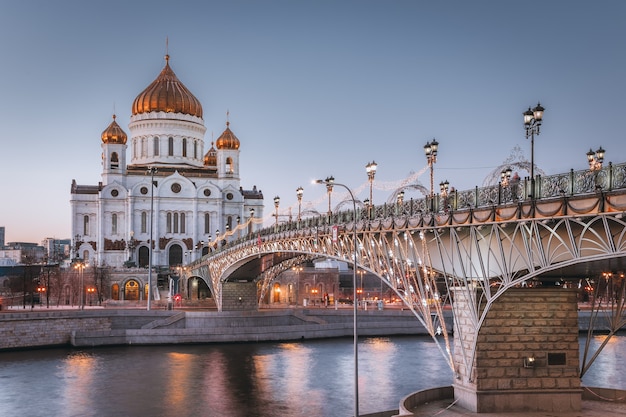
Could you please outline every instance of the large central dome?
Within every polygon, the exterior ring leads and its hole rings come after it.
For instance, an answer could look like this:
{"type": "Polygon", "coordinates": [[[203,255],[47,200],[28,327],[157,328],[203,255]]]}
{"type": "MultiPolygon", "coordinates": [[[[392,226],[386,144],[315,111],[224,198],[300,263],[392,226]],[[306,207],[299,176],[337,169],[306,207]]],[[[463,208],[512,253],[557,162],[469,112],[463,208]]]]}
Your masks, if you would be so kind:
{"type": "Polygon", "coordinates": [[[169,55],[166,55],[166,63],[164,68],[155,80],[143,91],[137,96],[132,105],[132,115],[143,113],[154,112],[179,113],[193,115],[202,118],[203,114],[202,107],[199,101],[179,80],[169,65],[169,55]]]}

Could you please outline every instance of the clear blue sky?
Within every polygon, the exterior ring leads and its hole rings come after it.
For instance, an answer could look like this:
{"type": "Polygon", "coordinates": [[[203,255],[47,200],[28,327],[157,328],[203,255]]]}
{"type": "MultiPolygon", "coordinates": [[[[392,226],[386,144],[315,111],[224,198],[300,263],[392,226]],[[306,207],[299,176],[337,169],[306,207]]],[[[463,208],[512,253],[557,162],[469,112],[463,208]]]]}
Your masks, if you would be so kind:
{"type": "Polygon", "coordinates": [[[163,66],[167,38],[173,71],[203,104],[207,133],[204,151],[224,129],[228,110],[232,129],[241,141],[241,185],[248,190],[255,185],[264,192],[267,215],[273,213],[273,196],[281,196],[281,213],[297,212],[296,188],[303,185],[305,205],[316,205],[321,212],[327,209],[324,187],[311,185],[311,179],[331,176],[360,192],[358,198],[367,199],[365,164],[374,159],[378,164],[374,203],[385,202],[395,183],[415,172],[424,172],[419,182],[429,186],[423,144],[435,137],[440,144],[434,184],[447,180],[459,190],[481,185],[488,174],[507,159],[517,145],[530,161],[530,142],[524,138],[522,112],[539,101],[546,109],[541,135],[535,139],[535,164],[548,175],[587,167],[585,153],[602,145],[606,150],[606,161],[626,162],[624,120],[626,93],[626,7],[625,1],[421,1],[417,0],[301,1],[66,1],[4,0],[0,5],[0,120],[1,134],[0,225],[6,227],[6,240],[38,242],[47,237],[70,237],[70,186],[73,178],[80,184],[97,184],[101,179],[100,133],[109,125],[113,111],[127,134],[132,100],[157,76],[163,66]]]}

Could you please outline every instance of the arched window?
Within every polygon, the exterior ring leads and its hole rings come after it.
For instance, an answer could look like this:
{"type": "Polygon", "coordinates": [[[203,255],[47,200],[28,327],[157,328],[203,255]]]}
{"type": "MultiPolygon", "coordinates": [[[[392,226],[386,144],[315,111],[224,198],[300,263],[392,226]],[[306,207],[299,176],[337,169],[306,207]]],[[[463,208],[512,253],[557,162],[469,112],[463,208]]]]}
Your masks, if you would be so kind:
{"type": "Polygon", "coordinates": [[[146,212],[142,212],[141,215],[141,231],[142,233],[146,233],[147,231],[147,214],[146,212]]]}
{"type": "Polygon", "coordinates": [[[169,137],[168,140],[168,156],[173,156],[174,154],[174,141],[173,137],[169,137]]]}
{"type": "Polygon", "coordinates": [[[110,162],[110,167],[111,169],[115,169],[119,168],[119,161],[118,154],[115,152],[114,151],[111,155],[110,162]]]}
{"type": "Polygon", "coordinates": [[[228,216],[227,219],[227,226],[228,230],[232,230],[232,216],[228,216]]]}
{"type": "Polygon", "coordinates": [[[141,141],[141,156],[145,158],[147,155],[147,138],[143,137],[141,141]]]}
{"type": "Polygon", "coordinates": [[[178,213],[174,213],[173,225],[174,227],[173,233],[178,233],[179,229],[179,225],[178,223],[179,219],[179,215],[178,213]]]}
{"type": "Polygon", "coordinates": [[[185,213],[181,213],[180,216],[180,231],[181,233],[185,233],[185,217],[186,219],[185,213]]]}
{"type": "Polygon", "coordinates": [[[193,157],[194,159],[198,159],[198,145],[197,141],[194,141],[193,144],[193,157]]]}
{"type": "Polygon", "coordinates": [[[183,138],[182,143],[182,156],[185,157],[187,156],[187,139],[185,138],[183,138]]]}
{"type": "Polygon", "coordinates": [[[204,234],[209,234],[211,233],[210,228],[210,212],[209,214],[208,212],[204,214],[204,234]]]}
{"type": "Polygon", "coordinates": [[[170,213],[168,212],[166,216],[166,233],[172,233],[172,213],[170,213]]]}
{"type": "Polygon", "coordinates": [[[117,235],[117,214],[113,213],[112,216],[111,220],[112,222],[112,226],[111,233],[115,235],[116,233],[117,235]]]}
{"type": "Polygon", "coordinates": [[[232,173],[234,172],[233,161],[231,157],[227,157],[226,162],[226,167],[227,173],[233,174],[232,173]]]}
{"type": "Polygon", "coordinates": [[[83,235],[85,236],[89,235],[89,216],[85,215],[83,218],[83,235]]]}
{"type": "Polygon", "coordinates": [[[154,156],[159,156],[159,139],[158,137],[154,137],[153,140],[153,152],[154,156]]]}

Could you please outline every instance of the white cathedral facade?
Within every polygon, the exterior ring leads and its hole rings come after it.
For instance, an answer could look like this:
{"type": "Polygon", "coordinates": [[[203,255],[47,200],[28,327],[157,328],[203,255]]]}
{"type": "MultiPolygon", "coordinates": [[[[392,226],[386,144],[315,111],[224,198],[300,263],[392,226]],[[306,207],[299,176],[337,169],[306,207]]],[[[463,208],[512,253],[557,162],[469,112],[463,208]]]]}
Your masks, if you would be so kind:
{"type": "Polygon", "coordinates": [[[156,267],[175,267],[197,259],[208,251],[209,247],[238,237],[228,232],[247,224],[247,228],[238,232],[242,234],[256,229],[261,224],[250,220],[263,219],[263,195],[259,189],[245,190],[240,186],[239,164],[240,142],[230,129],[228,120],[225,130],[206,152],[204,136],[206,131],[201,103],[178,79],[169,65],[169,56],[166,56],[165,66],[156,79],[135,98],[132,107],[132,113],[128,127],[129,137],[114,119],[101,135],[102,159],[101,181],[96,185],[81,185],[72,180],[70,201],[74,256],[94,266],[120,268],[136,266],[142,268],[149,266],[150,244],[153,251],[151,264],[156,267]]]}

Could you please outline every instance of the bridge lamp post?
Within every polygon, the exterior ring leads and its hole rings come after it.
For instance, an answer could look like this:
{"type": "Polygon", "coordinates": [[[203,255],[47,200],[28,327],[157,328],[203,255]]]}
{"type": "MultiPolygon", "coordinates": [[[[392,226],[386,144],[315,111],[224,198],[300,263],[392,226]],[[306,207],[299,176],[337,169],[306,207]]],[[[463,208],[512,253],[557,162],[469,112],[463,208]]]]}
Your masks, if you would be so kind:
{"type": "Polygon", "coordinates": [[[373,184],[376,172],[377,166],[376,161],[368,162],[365,167],[369,182],[369,195],[368,214],[368,218],[372,219],[371,218],[372,211],[373,205],[373,184]]]}
{"type": "Polygon", "coordinates": [[[447,179],[439,184],[440,186],[440,193],[443,200],[444,207],[444,211],[447,212],[448,201],[449,191],[449,183],[447,179]]]}
{"type": "Polygon", "coordinates": [[[439,143],[433,138],[432,142],[427,142],[424,147],[424,151],[430,171],[430,189],[431,211],[435,210],[434,209],[433,203],[434,197],[434,165],[437,161],[437,156],[439,143]]]}
{"type": "Polygon", "coordinates": [[[536,107],[532,109],[529,107],[527,111],[523,113],[526,139],[531,138],[531,166],[530,170],[531,184],[531,190],[530,194],[531,200],[535,198],[534,156],[534,137],[540,135],[540,127],[542,123],[543,115],[545,109],[538,103],[536,107]]]}
{"type": "Polygon", "coordinates": [[[601,147],[595,151],[591,150],[586,154],[587,156],[590,171],[592,172],[601,170],[604,158],[605,150],[601,147]]]}
{"type": "Polygon", "coordinates": [[[151,177],[151,191],[150,220],[150,230],[149,253],[149,259],[148,282],[148,289],[147,310],[150,311],[151,309],[152,287],[152,277],[153,255],[153,235],[154,199],[154,176],[157,171],[157,167],[149,167],[147,172],[151,177]]]}
{"type": "Polygon", "coordinates": [[[279,219],[278,211],[280,202],[280,198],[279,196],[275,196],[273,202],[274,200],[275,212],[275,219],[276,217],[275,225],[276,229],[278,226],[278,217],[279,219]]]}
{"type": "Polygon", "coordinates": [[[358,377],[358,341],[357,314],[358,310],[357,301],[357,263],[358,249],[356,223],[357,216],[356,201],[354,195],[349,187],[343,184],[334,182],[334,177],[330,176],[324,180],[319,179],[314,182],[318,184],[325,184],[329,190],[329,206],[330,204],[330,192],[332,191],[332,187],[335,185],[345,188],[348,192],[352,200],[353,204],[354,215],[353,220],[354,224],[353,231],[354,251],[353,255],[354,259],[353,270],[353,334],[354,356],[354,402],[355,416],[359,416],[359,400],[358,377]]]}
{"type": "Polygon", "coordinates": [[[509,185],[512,173],[512,169],[509,167],[506,168],[506,169],[501,172],[501,185],[505,187],[509,185]]]}
{"type": "Polygon", "coordinates": [[[303,195],[303,186],[302,188],[301,186],[296,189],[296,193],[298,202],[298,215],[297,220],[299,224],[301,220],[301,207],[303,195]]]}
{"type": "Polygon", "coordinates": [[[397,198],[397,209],[399,216],[402,212],[402,209],[404,201],[404,191],[402,191],[398,193],[397,198]]]}
{"type": "Polygon", "coordinates": [[[335,177],[332,176],[328,177],[322,182],[326,184],[326,185],[328,197],[328,216],[329,222],[332,215],[331,204],[331,196],[333,189],[334,182],[334,178],[335,177]]]}

